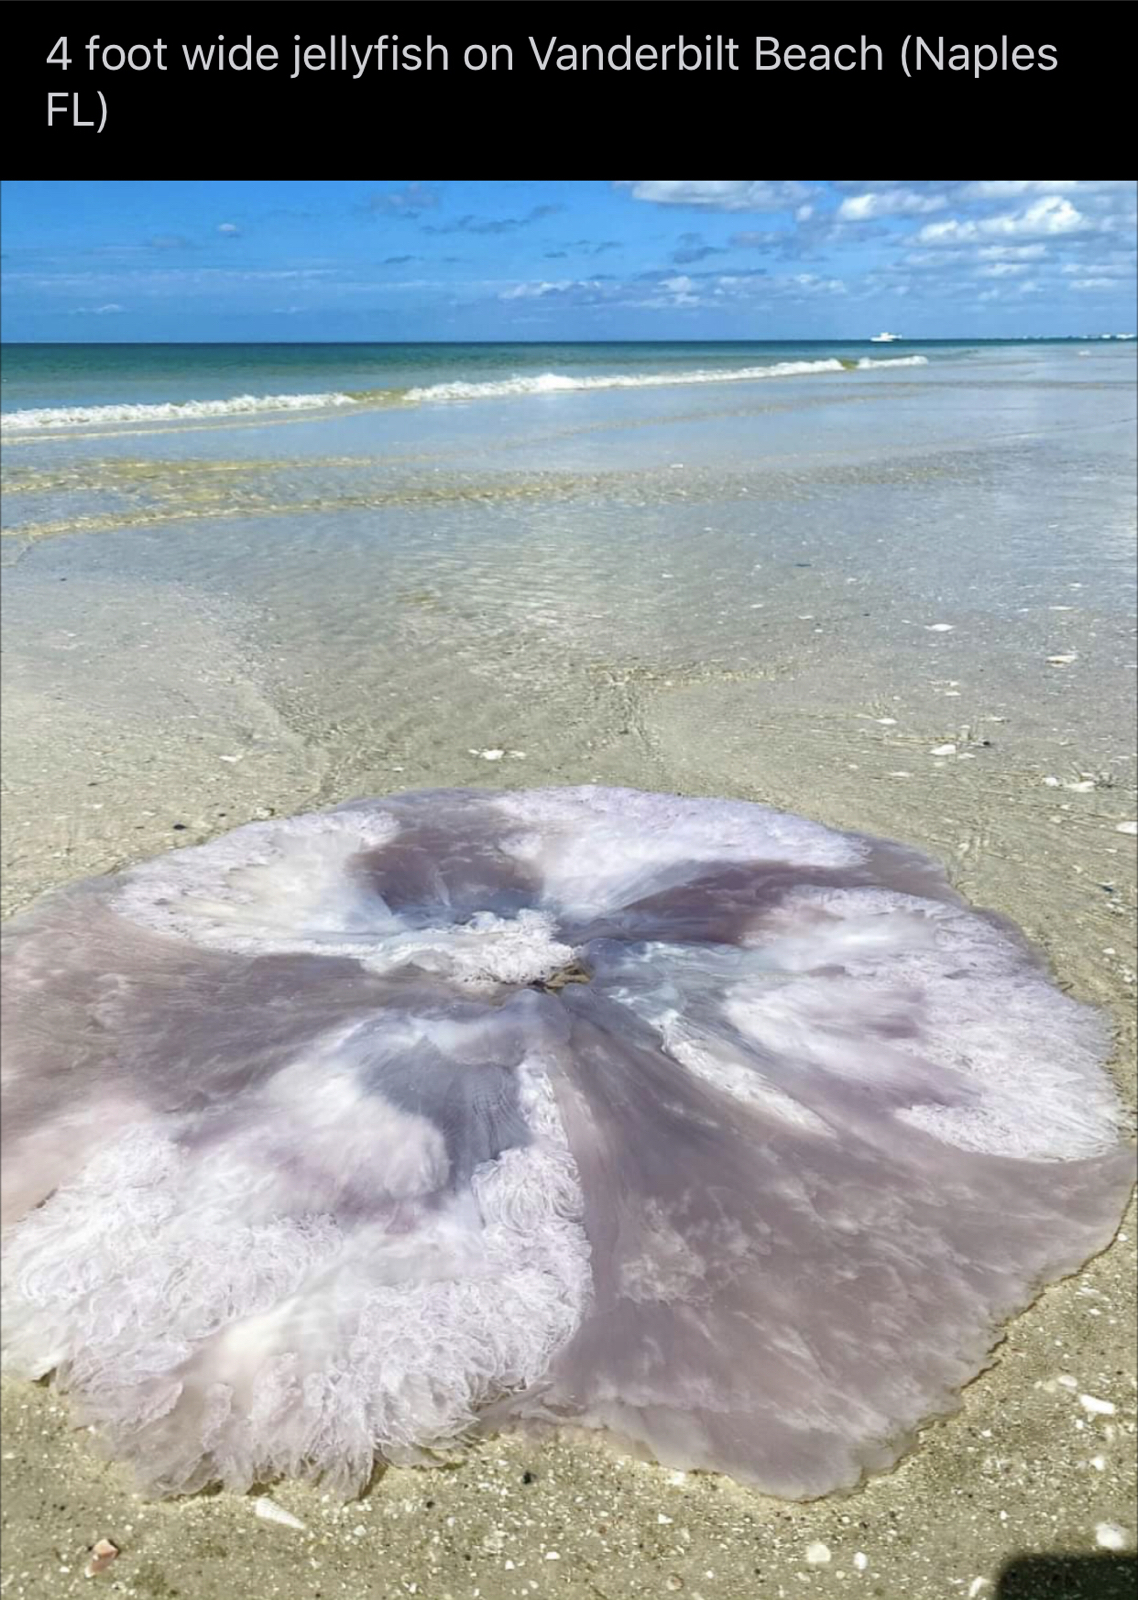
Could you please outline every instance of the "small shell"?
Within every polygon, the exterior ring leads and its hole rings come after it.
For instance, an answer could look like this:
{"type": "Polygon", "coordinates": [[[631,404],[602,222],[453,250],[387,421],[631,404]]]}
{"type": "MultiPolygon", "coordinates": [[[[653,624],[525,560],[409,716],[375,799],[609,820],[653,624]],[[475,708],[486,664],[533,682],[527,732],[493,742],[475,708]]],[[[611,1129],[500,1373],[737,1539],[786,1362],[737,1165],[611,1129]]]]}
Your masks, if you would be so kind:
{"type": "Polygon", "coordinates": [[[1117,1409],[1114,1403],[1088,1394],[1080,1394],[1079,1399],[1082,1406],[1089,1414],[1108,1415],[1113,1415],[1117,1409]]]}
{"type": "Polygon", "coordinates": [[[119,1555],[120,1551],[118,1546],[114,1542],[101,1537],[91,1548],[89,1559],[84,1570],[84,1575],[89,1578],[98,1575],[107,1569],[119,1555]]]}
{"type": "Polygon", "coordinates": [[[276,1523],[300,1531],[306,1531],[306,1525],[292,1514],[268,1497],[259,1497],[254,1503],[253,1509],[256,1516],[264,1520],[276,1523]]]}

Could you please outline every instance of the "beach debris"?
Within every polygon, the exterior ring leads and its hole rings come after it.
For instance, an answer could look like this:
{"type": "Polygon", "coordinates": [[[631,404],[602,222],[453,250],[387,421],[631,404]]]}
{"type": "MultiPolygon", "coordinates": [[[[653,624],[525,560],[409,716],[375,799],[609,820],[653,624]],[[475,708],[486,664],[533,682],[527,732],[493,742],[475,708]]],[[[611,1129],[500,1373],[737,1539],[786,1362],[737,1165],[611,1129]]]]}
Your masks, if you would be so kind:
{"type": "Polygon", "coordinates": [[[476,757],[489,761],[499,761],[503,759],[506,754],[506,750],[499,748],[489,748],[481,750],[471,749],[467,752],[476,757]]]}
{"type": "Polygon", "coordinates": [[[1131,820],[1127,820],[1116,825],[1116,831],[1123,834],[1132,835],[1138,835],[1138,821],[1131,820]]]}
{"type": "Polygon", "coordinates": [[[1078,659],[1077,653],[1053,654],[1047,658],[1048,664],[1057,665],[1066,665],[1072,663],[1078,659]]]}
{"type": "Polygon", "coordinates": [[[955,625],[944,623],[937,623],[935,624],[925,625],[926,631],[943,632],[954,631],[955,625]]]}
{"type": "Polygon", "coordinates": [[[955,755],[957,752],[957,748],[956,744],[950,742],[933,748],[929,753],[934,757],[955,755]]]}
{"type": "Polygon", "coordinates": [[[1126,1535],[1124,1530],[1116,1524],[1108,1523],[1098,1523],[1095,1529],[1095,1542],[1099,1547],[1114,1551],[1122,1551],[1126,1545],[1126,1535]]]}
{"type": "Polygon", "coordinates": [[[107,1570],[120,1554],[120,1547],[109,1539],[101,1538],[90,1547],[89,1559],[84,1569],[84,1576],[90,1578],[98,1575],[107,1570]]]}
{"type": "Polygon", "coordinates": [[[969,1600],[975,1600],[985,1588],[990,1586],[990,1580],[985,1577],[981,1576],[974,1579],[970,1585],[968,1591],[969,1600]]]}
{"type": "Polygon", "coordinates": [[[831,1552],[828,1546],[819,1540],[808,1545],[805,1554],[806,1562],[811,1565],[825,1565],[831,1561],[831,1552]]]}
{"type": "Polygon", "coordinates": [[[863,1551],[858,1551],[853,1555],[852,1562],[854,1568],[858,1571],[865,1571],[868,1566],[868,1557],[863,1551]]]}
{"type": "Polygon", "coordinates": [[[263,1496],[256,1499],[253,1506],[254,1514],[262,1520],[272,1522],[299,1531],[306,1531],[306,1524],[269,1497],[263,1496]]]}
{"type": "Polygon", "coordinates": [[[1089,1414],[1112,1415],[1116,1412],[1116,1405],[1108,1400],[1104,1400],[1085,1393],[1079,1396],[1080,1403],[1089,1414]]]}

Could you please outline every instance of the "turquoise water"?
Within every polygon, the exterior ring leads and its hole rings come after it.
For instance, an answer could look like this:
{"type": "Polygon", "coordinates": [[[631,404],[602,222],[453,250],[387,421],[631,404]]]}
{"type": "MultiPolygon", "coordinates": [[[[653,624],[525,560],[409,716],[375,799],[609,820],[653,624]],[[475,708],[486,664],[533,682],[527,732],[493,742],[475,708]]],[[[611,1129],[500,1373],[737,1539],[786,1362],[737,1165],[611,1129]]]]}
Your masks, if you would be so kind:
{"type": "Polygon", "coordinates": [[[787,375],[786,368],[833,371],[838,363],[881,362],[935,363],[1042,341],[898,341],[884,345],[868,339],[819,341],[502,344],[8,344],[0,353],[0,408],[8,425],[39,427],[140,420],[137,408],[175,409],[192,415],[431,400],[464,399],[598,387],[647,387],[787,375]],[[83,414],[91,408],[115,408],[94,418],[83,414]]]}

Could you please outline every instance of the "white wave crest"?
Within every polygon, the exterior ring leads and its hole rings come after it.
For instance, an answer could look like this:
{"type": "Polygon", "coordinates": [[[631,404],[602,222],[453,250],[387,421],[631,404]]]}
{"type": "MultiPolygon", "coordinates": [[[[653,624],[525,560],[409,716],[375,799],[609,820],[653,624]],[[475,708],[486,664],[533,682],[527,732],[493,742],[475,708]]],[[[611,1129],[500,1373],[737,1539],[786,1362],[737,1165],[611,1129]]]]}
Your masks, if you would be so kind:
{"type": "MultiPolygon", "coordinates": [[[[404,392],[381,388],[361,393],[330,392],[265,395],[247,394],[221,399],[145,404],[116,404],[22,409],[0,415],[0,433],[11,434],[72,427],[190,420],[266,413],[317,410],[382,403],[401,398],[404,403],[471,401],[501,397],[548,394],[575,391],[698,385],[845,372],[851,364],[833,357],[816,360],[784,361],[726,371],[699,369],[684,372],[640,374],[622,373],[572,376],[552,372],[476,382],[460,380],[410,388],[404,392]]],[[[924,355],[879,360],[861,359],[856,364],[859,369],[927,365],[924,355]]]]}
{"type": "Polygon", "coordinates": [[[351,405],[354,397],[338,392],[255,396],[247,394],[222,399],[148,404],[120,404],[23,409],[0,415],[0,432],[17,432],[85,425],[180,420],[265,412],[319,409],[351,405]]]}
{"type": "Polygon", "coordinates": [[[409,389],[406,398],[410,401],[461,401],[502,396],[552,393],[566,391],[673,386],[754,380],[817,373],[837,373],[846,369],[837,357],[813,361],[788,361],[724,371],[698,369],[676,373],[583,375],[574,377],[551,372],[533,376],[521,376],[476,383],[457,381],[409,389]]]}

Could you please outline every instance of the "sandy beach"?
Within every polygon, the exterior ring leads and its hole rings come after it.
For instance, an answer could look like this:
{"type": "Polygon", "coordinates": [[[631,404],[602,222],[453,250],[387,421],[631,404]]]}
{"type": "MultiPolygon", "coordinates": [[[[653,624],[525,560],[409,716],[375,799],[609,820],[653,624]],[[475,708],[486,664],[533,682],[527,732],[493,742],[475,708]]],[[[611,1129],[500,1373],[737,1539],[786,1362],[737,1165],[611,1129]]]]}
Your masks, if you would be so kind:
{"type": "MultiPolygon", "coordinates": [[[[1117,1034],[1112,1072],[1130,1110],[1135,1106],[1134,354],[1131,347],[1000,348],[920,367],[796,375],[760,382],[492,396],[470,404],[366,405],[323,413],[126,421],[12,434],[4,451],[4,914],[19,912],[49,888],[216,836],[239,824],[407,788],[597,783],[761,801],[837,827],[908,841],[940,857],[968,900],[1011,917],[1042,948],[1063,990],[1107,1010],[1117,1034]]],[[[671,1472],[586,1434],[506,1434],[441,1469],[388,1469],[350,1505],[293,1482],[263,1491],[301,1526],[267,1517],[257,1497],[210,1494],[156,1504],[140,1498],[49,1384],[4,1384],[2,1595],[41,1600],[104,1589],[149,1600],[601,1597],[875,1596],[888,1600],[1129,1594],[1135,1534],[1135,1220],[1133,1203],[1112,1247],[1017,1318],[955,1415],[930,1426],[900,1467],[843,1497],[784,1504],[708,1474],[671,1472]],[[105,1537],[122,1552],[99,1578],[84,1577],[89,1547],[105,1537]]]]}

